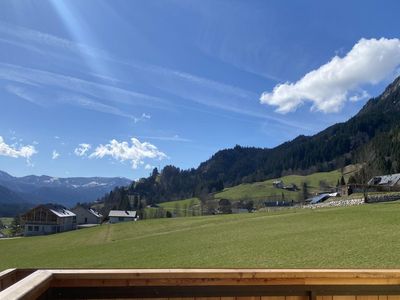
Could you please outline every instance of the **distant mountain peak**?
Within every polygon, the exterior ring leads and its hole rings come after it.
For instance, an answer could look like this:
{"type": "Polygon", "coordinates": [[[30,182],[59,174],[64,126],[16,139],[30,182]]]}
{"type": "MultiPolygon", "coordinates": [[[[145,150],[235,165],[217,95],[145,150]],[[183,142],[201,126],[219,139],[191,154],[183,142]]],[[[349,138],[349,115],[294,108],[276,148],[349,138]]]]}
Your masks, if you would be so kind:
{"type": "MultiPolygon", "coordinates": [[[[130,185],[132,181],[129,179],[121,177],[72,177],[66,178],[44,175],[38,176],[34,175],[30,175],[22,177],[14,177],[5,172],[0,171],[0,185],[6,188],[18,196],[13,198],[18,199],[18,197],[28,203],[34,204],[48,202],[56,202],[68,206],[72,206],[79,202],[87,202],[94,201],[112,190],[116,187],[130,185]]],[[[0,201],[7,201],[7,193],[0,193],[0,201]]]]}
{"type": "Polygon", "coordinates": [[[12,176],[6,172],[0,170],[0,179],[11,179],[14,177],[12,176]]]}
{"type": "Polygon", "coordinates": [[[400,76],[399,76],[389,85],[387,87],[384,92],[381,96],[380,98],[383,99],[385,99],[392,95],[397,94],[399,94],[400,88],[400,76]]]}

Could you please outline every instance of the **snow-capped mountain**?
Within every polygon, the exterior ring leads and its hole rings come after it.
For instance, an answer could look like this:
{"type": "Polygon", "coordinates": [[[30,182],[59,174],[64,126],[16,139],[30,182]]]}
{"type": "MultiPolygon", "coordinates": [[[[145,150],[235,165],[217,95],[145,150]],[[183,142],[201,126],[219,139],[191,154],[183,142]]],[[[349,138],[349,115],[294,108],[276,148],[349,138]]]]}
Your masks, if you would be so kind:
{"type": "MultiPolygon", "coordinates": [[[[65,178],[53,177],[44,175],[40,176],[31,175],[22,177],[15,177],[5,172],[0,171],[0,185],[11,191],[25,202],[36,204],[39,203],[49,203],[47,202],[58,203],[67,206],[72,206],[79,202],[86,202],[93,201],[102,196],[113,189],[118,186],[126,186],[133,182],[129,179],[120,177],[107,178],[103,177],[77,177],[65,178]]],[[[2,198],[0,193],[0,203],[4,203],[8,200],[2,198]]]]}

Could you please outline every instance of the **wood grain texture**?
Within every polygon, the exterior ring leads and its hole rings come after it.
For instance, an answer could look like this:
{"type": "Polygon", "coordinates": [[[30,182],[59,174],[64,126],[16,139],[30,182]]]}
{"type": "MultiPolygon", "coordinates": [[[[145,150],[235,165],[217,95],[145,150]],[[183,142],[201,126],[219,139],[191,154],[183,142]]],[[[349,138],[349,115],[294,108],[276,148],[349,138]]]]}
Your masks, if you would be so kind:
{"type": "Polygon", "coordinates": [[[17,282],[11,286],[0,292],[0,300],[7,300],[16,299],[14,300],[36,299],[46,291],[50,287],[50,283],[52,276],[51,272],[39,270],[21,280],[17,282]]]}

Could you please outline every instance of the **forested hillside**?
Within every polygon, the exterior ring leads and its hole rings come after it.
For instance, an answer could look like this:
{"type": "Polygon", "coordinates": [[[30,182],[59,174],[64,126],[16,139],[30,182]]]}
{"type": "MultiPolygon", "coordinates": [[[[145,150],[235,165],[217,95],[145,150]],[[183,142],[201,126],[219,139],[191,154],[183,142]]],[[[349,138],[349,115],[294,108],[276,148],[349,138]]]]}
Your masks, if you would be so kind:
{"type": "Polygon", "coordinates": [[[140,203],[139,199],[145,200],[149,204],[186,198],[219,191],[226,187],[234,186],[242,183],[260,181],[289,174],[307,174],[324,171],[329,171],[341,168],[349,164],[364,163],[363,175],[355,178],[360,181],[370,176],[382,173],[395,173],[400,171],[400,77],[390,84],[381,96],[369,100],[359,113],[346,122],[336,124],[313,136],[300,136],[290,141],[271,149],[237,146],[232,149],[221,150],[216,153],[208,160],[200,164],[197,169],[183,170],[173,166],[167,166],[160,172],[155,168],[151,176],[132,183],[128,188],[120,188],[115,190],[101,199],[107,207],[118,207],[123,208],[128,206],[128,194],[136,197],[135,203],[140,203]]]}

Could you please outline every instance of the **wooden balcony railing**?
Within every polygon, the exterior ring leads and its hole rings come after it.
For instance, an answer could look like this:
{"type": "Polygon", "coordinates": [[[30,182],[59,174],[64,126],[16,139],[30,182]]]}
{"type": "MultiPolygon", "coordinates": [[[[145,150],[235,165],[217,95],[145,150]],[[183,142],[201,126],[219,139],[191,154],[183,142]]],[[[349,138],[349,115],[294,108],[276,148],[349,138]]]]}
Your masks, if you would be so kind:
{"type": "Polygon", "coordinates": [[[400,300],[400,270],[326,270],[296,269],[282,270],[260,269],[91,269],[87,270],[79,269],[29,270],[25,269],[10,269],[0,273],[0,299],[12,300],[17,299],[145,299],[207,300],[335,300],[400,300]]]}

